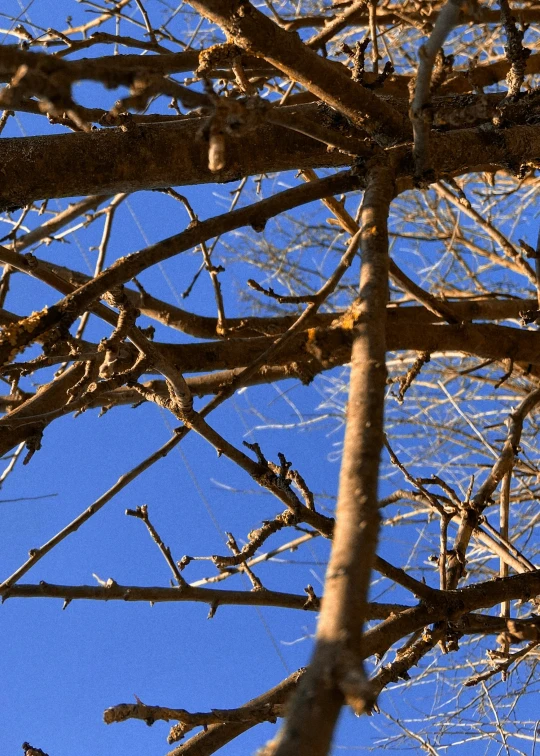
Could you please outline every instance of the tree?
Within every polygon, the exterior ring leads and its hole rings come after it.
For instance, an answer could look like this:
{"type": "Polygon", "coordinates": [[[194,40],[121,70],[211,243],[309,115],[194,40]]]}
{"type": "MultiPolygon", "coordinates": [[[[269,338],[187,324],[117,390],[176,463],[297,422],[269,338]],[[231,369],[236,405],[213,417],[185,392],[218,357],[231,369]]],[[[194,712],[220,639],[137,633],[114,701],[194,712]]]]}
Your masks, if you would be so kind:
{"type": "Polygon", "coordinates": [[[310,664],[241,707],[196,713],[137,702],[107,707],[105,722],[173,720],[171,756],[213,754],[257,724],[284,718],[279,734],[260,751],[277,756],[327,755],[342,707],[382,717],[387,745],[409,740],[429,752],[481,738],[489,748],[520,754],[520,740],[537,742],[527,703],[538,658],[540,573],[535,567],[538,482],[536,409],[540,401],[537,320],[540,316],[540,272],[534,215],[540,135],[536,83],[539,9],[532,3],[445,2],[354,0],[330,4],[196,0],[187,5],[127,0],[84,2],[89,18],[74,4],[67,26],[54,19],[45,29],[14,13],[0,55],[2,120],[0,203],[8,229],[2,241],[0,356],[9,393],[2,398],[0,447],[7,463],[1,482],[30,474],[38,458],[63,465],[48,442],[54,424],[78,444],[92,446],[96,407],[114,422],[132,405],[129,422],[144,442],[145,423],[159,421],[159,407],[175,426],[170,438],[42,543],[0,585],[3,600],[42,598],[136,602],[204,602],[213,616],[220,605],[272,607],[320,612],[310,664]],[[21,580],[142,474],[195,434],[239,469],[227,468],[231,487],[249,476],[273,504],[250,510],[251,533],[228,533],[229,554],[178,555],[174,526],[163,532],[146,503],[125,512],[143,523],[173,575],[173,586],[146,587],[139,571],[130,586],[99,578],[96,586],[21,580]],[[310,435],[310,459],[268,450],[268,386],[292,386],[313,417],[343,424],[339,485],[314,490],[315,469],[328,457],[328,443],[310,435]],[[259,566],[276,554],[307,547],[320,536],[331,544],[323,597],[309,584],[302,596],[294,569],[279,577],[280,590],[269,589],[258,577],[259,566]],[[134,252],[123,248],[119,225],[135,191],[153,213],[157,191],[176,231],[134,252]],[[419,691],[423,683],[434,697],[451,688],[455,700],[425,712],[423,722],[396,721],[376,700],[383,691],[419,691]],[[236,182],[225,211],[200,221],[200,203],[171,188],[236,182]],[[223,411],[248,386],[263,426],[248,443],[223,411]],[[157,268],[200,297],[190,308],[171,303],[151,275],[157,268]],[[80,238],[96,252],[92,275],[64,259],[62,243],[80,238]],[[218,572],[197,582],[190,572],[201,558],[210,559],[218,572]],[[211,585],[247,574],[253,590],[211,585]],[[18,136],[16,121],[35,136],[18,136]]]}

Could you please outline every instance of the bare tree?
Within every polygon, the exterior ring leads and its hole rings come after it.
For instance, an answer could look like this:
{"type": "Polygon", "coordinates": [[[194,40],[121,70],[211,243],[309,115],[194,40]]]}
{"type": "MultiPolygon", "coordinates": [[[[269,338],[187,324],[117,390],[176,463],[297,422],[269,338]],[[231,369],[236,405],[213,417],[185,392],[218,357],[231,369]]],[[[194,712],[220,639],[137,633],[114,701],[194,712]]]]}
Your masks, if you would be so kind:
{"type": "Polygon", "coordinates": [[[534,3],[403,0],[335,0],[330,4],[276,0],[197,0],[169,6],[153,0],[83,1],[92,15],[75,14],[64,28],[36,28],[27,17],[8,19],[7,44],[0,48],[2,129],[17,119],[38,135],[0,139],[0,203],[7,231],[2,239],[0,296],[1,312],[0,357],[8,392],[1,398],[0,448],[7,461],[2,481],[48,449],[47,428],[63,416],[154,402],[180,424],[166,444],[147,457],[29,556],[0,586],[1,598],[208,603],[212,616],[221,604],[268,606],[320,612],[311,664],[241,707],[198,713],[139,702],[108,707],[105,722],[172,720],[170,756],[212,754],[256,724],[285,718],[274,740],[261,747],[266,756],[322,756],[329,753],[338,715],[345,705],[358,714],[379,712],[388,747],[406,740],[429,752],[477,739],[515,754],[538,737],[520,706],[533,689],[539,645],[537,543],[539,480],[536,410],[540,400],[540,269],[535,208],[540,141],[537,76],[540,72],[540,8],[534,3]],[[208,555],[218,572],[199,582],[189,578],[193,556],[180,557],[170,534],[158,531],[145,504],[126,511],[145,525],[172,572],[173,586],[118,585],[113,579],[94,586],[21,582],[27,572],[131,483],[192,434],[196,433],[279,502],[280,511],[269,519],[257,513],[242,546],[229,534],[229,554],[208,555]],[[300,460],[268,456],[262,429],[256,442],[242,444],[242,431],[215,421],[211,414],[243,388],[282,381],[301,383],[322,416],[332,419],[344,432],[335,512],[313,488],[300,460]],[[131,193],[157,189],[178,213],[178,232],[125,257],[109,241],[131,193]],[[278,592],[264,588],[256,566],[276,553],[269,540],[280,531],[282,554],[321,537],[333,542],[322,600],[309,584],[303,595],[293,579],[278,592]],[[216,306],[213,317],[165,301],[140,280],[154,265],[185,264],[178,256],[195,249],[201,268],[185,263],[186,300],[206,276],[216,306]],[[453,689],[453,706],[425,712],[421,727],[378,708],[379,693],[422,686],[453,689]],[[200,221],[197,209],[174,186],[234,182],[229,206],[222,214],[200,221]],[[100,229],[93,275],[65,266],[54,252],[76,234],[96,235],[100,229]],[[30,276],[56,291],[54,303],[36,297],[23,309],[15,296],[30,276]],[[252,591],[228,590],[214,585],[241,571],[250,578],[252,591]],[[393,563],[380,554],[386,542],[402,540],[393,563]],[[100,319],[105,338],[85,337],[86,326],[100,319]],[[51,211],[51,199],[78,198],[51,211]]]}

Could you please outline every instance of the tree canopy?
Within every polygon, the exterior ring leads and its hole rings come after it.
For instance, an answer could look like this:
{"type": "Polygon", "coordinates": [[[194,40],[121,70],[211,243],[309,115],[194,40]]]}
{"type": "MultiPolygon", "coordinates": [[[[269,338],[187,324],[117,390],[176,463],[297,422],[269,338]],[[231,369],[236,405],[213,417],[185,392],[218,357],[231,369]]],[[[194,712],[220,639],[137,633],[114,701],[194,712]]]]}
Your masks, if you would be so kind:
{"type": "MultiPolygon", "coordinates": [[[[189,0],[64,0],[54,9],[38,0],[35,7],[2,12],[0,152],[0,264],[1,448],[3,489],[43,494],[55,475],[71,505],[5,501],[1,512],[7,552],[0,587],[3,602],[31,604],[37,638],[44,598],[83,603],[207,604],[211,619],[225,607],[271,607],[294,617],[310,661],[274,685],[257,672],[258,697],[241,696],[253,669],[239,667],[234,685],[237,702],[219,702],[209,679],[207,711],[193,712],[171,701],[99,701],[107,724],[171,722],[169,756],[238,752],[245,732],[270,721],[259,740],[260,756],[323,756],[332,752],[336,723],[344,707],[378,721],[385,747],[423,749],[433,754],[479,741],[485,753],[524,753],[536,744],[537,716],[532,707],[538,658],[540,573],[536,566],[539,482],[537,409],[540,402],[540,221],[536,210],[540,148],[540,7],[533,2],[458,0],[299,0],[189,0]],[[234,497],[242,516],[225,506],[218,519],[221,546],[198,521],[195,507],[166,507],[175,490],[166,466],[179,450],[212,518],[222,496],[234,497]],[[127,561],[139,548],[140,533],[170,573],[127,561]],[[97,575],[93,585],[83,578],[108,555],[123,580],[97,575]],[[127,503],[129,530],[116,519],[98,520],[116,499],[127,503]],[[326,562],[324,586],[305,582],[314,557],[326,562]],[[169,438],[152,447],[165,422],[169,438]]],[[[33,737],[22,746],[27,756],[51,750],[33,737]]],[[[243,614],[235,632],[249,634],[254,615],[243,614]]],[[[142,671],[149,648],[141,641],[137,664],[142,671]]],[[[168,629],[156,614],[156,644],[168,629]]],[[[352,744],[363,724],[348,726],[352,744]]]]}

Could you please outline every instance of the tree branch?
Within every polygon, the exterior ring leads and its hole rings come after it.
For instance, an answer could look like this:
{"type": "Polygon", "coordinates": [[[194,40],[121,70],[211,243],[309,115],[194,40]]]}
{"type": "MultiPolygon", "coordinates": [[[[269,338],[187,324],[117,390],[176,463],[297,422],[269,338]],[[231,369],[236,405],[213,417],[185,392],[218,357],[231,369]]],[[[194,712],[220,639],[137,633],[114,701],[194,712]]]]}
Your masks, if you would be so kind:
{"type": "Polygon", "coordinates": [[[264,58],[294,81],[298,82],[320,99],[350,119],[353,124],[363,129],[381,144],[388,145],[406,140],[411,130],[406,118],[389,106],[375,94],[352,81],[348,74],[314,52],[306,46],[295,32],[287,32],[276,25],[273,21],[244,0],[190,0],[190,4],[202,14],[220,26],[227,33],[228,39],[247,52],[264,58]]]}
{"type": "Polygon", "coordinates": [[[337,717],[343,703],[347,702],[359,713],[372,707],[373,701],[363,668],[362,633],[366,612],[367,595],[375,553],[379,523],[377,490],[379,462],[383,441],[383,412],[386,375],[385,358],[385,320],[388,291],[388,245],[387,222],[389,206],[394,194],[393,174],[385,165],[375,164],[369,173],[361,218],[361,240],[362,260],[360,295],[364,310],[360,324],[354,329],[347,428],[341,470],[334,541],[326,578],[325,595],[318,627],[316,647],[306,675],[291,705],[286,724],[275,748],[275,756],[314,756],[327,754],[337,717]]]}

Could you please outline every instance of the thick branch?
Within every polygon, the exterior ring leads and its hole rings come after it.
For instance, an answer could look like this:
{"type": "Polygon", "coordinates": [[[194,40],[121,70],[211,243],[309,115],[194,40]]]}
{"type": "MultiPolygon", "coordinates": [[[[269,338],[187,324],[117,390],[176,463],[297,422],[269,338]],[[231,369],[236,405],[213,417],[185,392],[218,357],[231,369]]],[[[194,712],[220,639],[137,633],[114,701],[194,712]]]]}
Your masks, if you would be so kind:
{"type": "MultiPolygon", "coordinates": [[[[343,166],[351,161],[350,156],[337,152],[328,153],[326,145],[277,125],[263,124],[250,134],[250,149],[246,150],[245,140],[230,139],[227,143],[227,166],[215,174],[208,169],[208,144],[201,135],[208,118],[193,118],[173,124],[136,126],[125,131],[119,128],[59,135],[1,139],[0,156],[2,183],[0,195],[0,210],[24,206],[35,200],[50,197],[67,197],[91,194],[108,194],[183,185],[234,181],[244,176],[305,167],[328,166],[343,166]]],[[[316,118],[316,109],[311,105],[301,111],[307,117],[316,118]]],[[[282,108],[284,116],[289,108],[282,108]]],[[[366,145],[366,155],[371,152],[366,145]]]]}
{"type": "Polygon", "coordinates": [[[366,615],[367,595],[375,553],[380,516],[377,497],[379,460],[383,441],[383,413],[386,376],[385,357],[385,320],[388,291],[388,241],[387,222],[389,206],[394,194],[393,175],[385,165],[376,165],[369,176],[361,219],[362,266],[360,292],[364,312],[360,324],[354,331],[347,425],[341,472],[334,541],[326,578],[325,593],[318,629],[316,647],[307,673],[291,706],[289,716],[276,750],[276,756],[327,754],[337,717],[343,703],[347,702],[360,712],[371,707],[372,703],[362,664],[362,630],[366,615]]]}
{"type": "Polygon", "coordinates": [[[364,129],[377,141],[386,145],[404,141],[409,136],[410,128],[406,119],[373,93],[352,80],[347,73],[306,47],[296,32],[287,32],[245,0],[191,0],[191,5],[226,31],[228,39],[250,54],[263,57],[291,79],[300,83],[321,100],[345,115],[357,126],[364,129]]]}
{"type": "MultiPolygon", "coordinates": [[[[425,318],[418,319],[417,308],[395,308],[394,313],[390,307],[387,331],[387,346],[390,351],[409,350],[435,352],[461,352],[492,360],[504,360],[510,358],[526,367],[540,365],[537,333],[503,326],[483,324],[441,325],[428,325],[432,314],[427,311],[425,318]],[[408,322],[408,310],[413,315],[408,322]]],[[[238,377],[242,368],[251,363],[273,345],[274,337],[260,337],[195,344],[158,345],[165,356],[186,373],[231,370],[235,373],[196,378],[189,384],[195,394],[216,391],[238,377]]],[[[272,365],[264,366],[248,382],[256,383],[283,378],[296,378],[308,380],[319,372],[350,362],[353,335],[351,329],[322,327],[299,333],[273,358],[272,365]]],[[[48,390],[37,394],[31,404],[24,403],[7,417],[0,419],[0,454],[4,454],[41,427],[44,420],[48,422],[69,411],[65,406],[66,391],[79,380],[83,368],[77,368],[78,372],[70,373],[66,385],[56,383],[48,390]]],[[[122,397],[121,403],[132,402],[134,395],[129,393],[122,397]]],[[[507,312],[509,317],[516,304],[512,303],[507,312]]],[[[506,303],[494,303],[496,309],[506,303]]],[[[76,411],[78,405],[74,403],[71,410],[76,411]]],[[[90,397],[88,406],[95,406],[90,397]]]]}
{"type": "Polygon", "coordinates": [[[410,115],[413,126],[414,138],[414,154],[417,179],[422,182],[426,180],[431,180],[431,168],[429,138],[429,133],[431,128],[429,107],[432,71],[436,58],[446,38],[459,18],[461,4],[456,0],[448,0],[439,13],[432,32],[428,41],[420,47],[418,71],[415,84],[414,96],[411,104],[410,115]]]}
{"type": "MultiPolygon", "coordinates": [[[[364,658],[376,654],[381,656],[393,645],[409,635],[433,623],[444,621],[460,622],[460,618],[464,616],[465,629],[471,624],[471,632],[483,632],[478,626],[478,615],[467,614],[479,609],[487,609],[505,600],[520,599],[530,599],[540,594],[540,569],[535,572],[480,584],[445,594],[441,592],[438,599],[433,602],[420,602],[416,607],[404,610],[390,617],[365,633],[362,646],[362,654],[364,658]]],[[[185,744],[172,752],[167,756],[208,756],[252,726],[248,723],[243,726],[225,724],[209,727],[207,732],[199,733],[185,744]]],[[[294,683],[288,687],[288,696],[302,679],[295,672],[294,683]]],[[[499,618],[487,618],[489,623],[492,619],[499,623],[504,621],[499,618]]],[[[292,681],[292,677],[288,677],[282,684],[292,681]]],[[[491,632],[492,628],[488,625],[486,632],[491,632]]]]}
{"type": "MultiPolygon", "coordinates": [[[[398,317],[394,322],[389,318],[387,333],[387,346],[389,351],[407,350],[437,352],[461,352],[488,359],[501,360],[511,358],[515,361],[535,365],[540,364],[539,335],[535,332],[499,325],[485,324],[437,325],[423,324],[421,330],[416,323],[401,323],[398,317]]],[[[159,345],[165,354],[182,368],[186,373],[213,370],[229,369],[250,363],[274,342],[271,336],[250,339],[232,340],[225,342],[207,342],[203,344],[159,345]]],[[[325,369],[350,362],[353,334],[350,328],[337,326],[333,328],[316,328],[297,334],[273,360],[273,364],[285,365],[291,362],[322,365],[325,369]]]]}
{"type": "MultiPolygon", "coordinates": [[[[330,152],[319,142],[279,126],[264,124],[250,134],[246,150],[246,138],[227,142],[227,167],[216,174],[208,170],[208,144],[197,136],[207,119],[188,119],[175,124],[138,126],[125,132],[120,129],[103,129],[96,132],[20,138],[0,139],[0,159],[2,182],[0,210],[24,206],[39,199],[97,194],[111,194],[172,186],[233,181],[245,176],[284,170],[349,165],[352,156],[336,151],[330,152]]],[[[540,125],[523,125],[500,129],[462,129],[445,133],[432,133],[430,142],[432,162],[438,176],[504,168],[516,171],[540,153],[540,125]]],[[[392,149],[397,164],[398,192],[411,188],[414,166],[409,146],[392,149]]],[[[368,145],[365,154],[372,154],[368,145]]]]}

